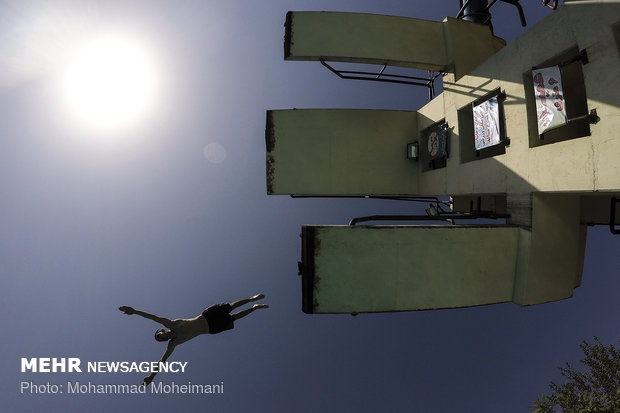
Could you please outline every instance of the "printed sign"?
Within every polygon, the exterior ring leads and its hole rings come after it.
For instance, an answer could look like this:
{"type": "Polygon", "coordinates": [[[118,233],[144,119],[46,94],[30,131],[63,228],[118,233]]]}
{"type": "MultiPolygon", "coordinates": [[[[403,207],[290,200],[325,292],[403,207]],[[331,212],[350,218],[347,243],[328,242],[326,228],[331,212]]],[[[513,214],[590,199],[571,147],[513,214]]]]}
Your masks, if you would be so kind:
{"type": "Polygon", "coordinates": [[[552,129],[566,124],[566,111],[562,83],[561,74],[559,66],[545,68],[532,70],[538,125],[538,133],[541,134],[552,129]]]}
{"type": "Polygon", "coordinates": [[[498,101],[497,97],[493,97],[476,106],[473,106],[474,129],[475,141],[475,149],[478,150],[499,144],[500,143],[499,110],[498,101]]]}
{"type": "Polygon", "coordinates": [[[428,130],[428,138],[427,142],[428,148],[428,155],[430,160],[443,158],[447,156],[447,151],[446,134],[443,128],[443,125],[438,125],[433,127],[428,130]]]}

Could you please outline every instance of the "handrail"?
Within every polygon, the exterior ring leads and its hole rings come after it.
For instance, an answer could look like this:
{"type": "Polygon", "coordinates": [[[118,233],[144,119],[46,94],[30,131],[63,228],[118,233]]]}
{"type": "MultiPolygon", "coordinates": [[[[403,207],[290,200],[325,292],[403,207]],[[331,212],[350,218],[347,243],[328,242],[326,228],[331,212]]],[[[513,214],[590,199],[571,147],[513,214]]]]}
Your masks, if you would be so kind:
{"type": "Polygon", "coordinates": [[[383,65],[379,73],[362,71],[338,70],[329,65],[323,58],[319,59],[321,64],[339,77],[343,79],[364,80],[386,82],[402,84],[406,84],[420,86],[426,86],[429,90],[429,99],[433,98],[435,94],[434,81],[438,77],[444,74],[441,71],[434,74],[430,70],[428,79],[423,77],[392,74],[385,74],[384,72],[387,66],[387,63],[383,65]]]}
{"type": "Polygon", "coordinates": [[[437,215],[373,215],[354,218],[348,223],[351,227],[361,222],[372,221],[446,221],[451,222],[460,219],[472,220],[484,218],[493,219],[510,218],[510,215],[506,214],[482,213],[444,213],[437,215]]]}

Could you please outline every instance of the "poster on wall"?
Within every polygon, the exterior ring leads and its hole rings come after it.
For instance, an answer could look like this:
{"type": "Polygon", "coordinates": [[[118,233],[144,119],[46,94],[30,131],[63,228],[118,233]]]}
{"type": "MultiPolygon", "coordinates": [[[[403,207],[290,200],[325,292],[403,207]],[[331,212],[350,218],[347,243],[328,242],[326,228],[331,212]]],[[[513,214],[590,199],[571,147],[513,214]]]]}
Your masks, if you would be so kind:
{"type": "Polygon", "coordinates": [[[565,124],[567,120],[565,103],[560,69],[558,65],[551,67],[532,70],[534,90],[536,103],[538,131],[539,135],[565,124]]]}
{"type": "Polygon", "coordinates": [[[439,159],[447,157],[447,145],[446,132],[444,128],[445,123],[440,125],[437,125],[430,128],[427,133],[427,142],[428,156],[430,160],[439,159]]]}
{"type": "Polygon", "coordinates": [[[475,150],[480,150],[500,143],[500,119],[498,101],[497,95],[478,105],[473,106],[474,129],[475,145],[475,150]]]}

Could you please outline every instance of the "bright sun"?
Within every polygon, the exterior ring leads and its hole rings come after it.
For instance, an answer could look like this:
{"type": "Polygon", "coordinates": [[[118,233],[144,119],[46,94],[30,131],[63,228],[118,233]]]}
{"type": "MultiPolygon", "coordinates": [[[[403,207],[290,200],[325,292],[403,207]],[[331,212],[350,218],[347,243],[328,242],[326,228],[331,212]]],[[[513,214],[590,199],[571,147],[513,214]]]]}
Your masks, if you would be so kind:
{"type": "Polygon", "coordinates": [[[65,104],[72,118],[91,130],[104,132],[115,131],[128,127],[142,119],[153,109],[160,80],[157,75],[156,66],[145,45],[127,36],[107,34],[98,36],[84,43],[70,59],[68,67],[64,74],[62,86],[65,104]]]}

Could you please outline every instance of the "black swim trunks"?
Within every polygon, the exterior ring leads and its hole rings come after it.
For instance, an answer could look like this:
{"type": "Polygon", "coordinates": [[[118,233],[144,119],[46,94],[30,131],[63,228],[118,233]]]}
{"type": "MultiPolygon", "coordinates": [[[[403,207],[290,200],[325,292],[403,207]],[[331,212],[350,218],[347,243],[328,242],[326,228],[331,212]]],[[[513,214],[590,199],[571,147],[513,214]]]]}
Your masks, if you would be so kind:
{"type": "Polygon", "coordinates": [[[230,313],[232,310],[231,304],[215,304],[206,309],[202,314],[207,321],[209,328],[209,334],[216,334],[226,330],[234,329],[234,320],[230,313]]]}

